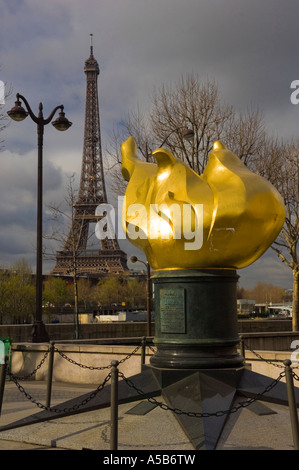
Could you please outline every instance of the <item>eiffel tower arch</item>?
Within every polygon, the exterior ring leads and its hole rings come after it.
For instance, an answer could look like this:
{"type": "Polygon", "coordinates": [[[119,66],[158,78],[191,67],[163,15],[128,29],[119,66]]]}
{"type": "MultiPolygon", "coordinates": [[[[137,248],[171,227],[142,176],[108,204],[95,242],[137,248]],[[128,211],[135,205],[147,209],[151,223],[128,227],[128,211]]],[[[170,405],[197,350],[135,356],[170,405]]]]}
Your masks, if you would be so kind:
{"type": "Polygon", "coordinates": [[[115,233],[113,238],[107,237],[98,241],[98,246],[88,250],[88,241],[91,225],[99,221],[100,217],[95,215],[97,207],[101,204],[107,204],[107,198],[103,168],[98,95],[98,76],[100,72],[98,64],[93,54],[93,46],[91,41],[89,58],[85,62],[84,71],[86,75],[86,94],[84,138],[80,185],[77,200],[73,208],[74,212],[72,225],[62,251],[56,252],[56,265],[50,274],[55,275],[67,276],[75,270],[77,275],[83,275],[94,277],[112,273],[121,273],[128,270],[126,253],[121,250],[115,233]]]}

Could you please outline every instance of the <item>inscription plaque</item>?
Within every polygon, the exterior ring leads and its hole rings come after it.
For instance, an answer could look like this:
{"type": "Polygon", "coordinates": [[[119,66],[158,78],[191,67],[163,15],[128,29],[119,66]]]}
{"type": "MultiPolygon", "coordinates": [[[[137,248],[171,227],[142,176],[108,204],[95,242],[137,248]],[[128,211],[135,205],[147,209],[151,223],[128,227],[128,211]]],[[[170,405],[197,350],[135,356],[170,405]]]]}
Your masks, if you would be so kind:
{"type": "Polygon", "coordinates": [[[185,305],[185,288],[177,288],[173,289],[160,289],[160,313],[161,329],[161,333],[177,333],[181,334],[186,332],[185,305]]]}

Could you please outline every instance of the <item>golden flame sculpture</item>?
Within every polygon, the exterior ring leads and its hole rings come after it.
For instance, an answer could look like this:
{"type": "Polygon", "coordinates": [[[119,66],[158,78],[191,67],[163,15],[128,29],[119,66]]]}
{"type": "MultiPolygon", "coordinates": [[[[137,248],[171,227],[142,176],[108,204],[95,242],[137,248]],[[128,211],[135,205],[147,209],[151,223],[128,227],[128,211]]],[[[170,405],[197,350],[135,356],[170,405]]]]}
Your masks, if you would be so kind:
{"type": "Polygon", "coordinates": [[[219,141],[215,142],[205,169],[200,176],[165,149],[160,148],[152,152],[157,163],[142,162],[137,157],[137,147],[134,139],[130,137],[121,145],[123,177],[129,182],[126,191],[122,211],[122,225],[128,239],[138,248],[144,252],[151,267],[156,270],[173,269],[225,268],[236,269],[248,266],[260,257],[268,248],[279,234],[285,219],[285,210],[282,198],[275,188],[266,180],[250,171],[240,160],[219,141]]]}

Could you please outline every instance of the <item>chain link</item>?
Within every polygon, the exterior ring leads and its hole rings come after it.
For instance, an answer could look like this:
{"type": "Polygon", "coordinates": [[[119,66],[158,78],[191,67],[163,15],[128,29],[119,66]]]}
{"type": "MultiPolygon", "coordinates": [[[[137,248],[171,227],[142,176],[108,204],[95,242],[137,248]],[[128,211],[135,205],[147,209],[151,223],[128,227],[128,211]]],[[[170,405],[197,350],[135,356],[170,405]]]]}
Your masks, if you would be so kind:
{"type": "Polygon", "coordinates": [[[264,358],[258,353],[250,348],[244,341],[245,340],[242,340],[245,348],[249,350],[251,352],[262,361],[274,366],[275,367],[280,368],[284,368],[284,366],[271,361],[264,358]]]}
{"type": "MultiPolygon", "coordinates": [[[[267,363],[275,367],[280,368],[284,368],[284,365],[276,363],[272,361],[268,360],[264,358],[258,353],[252,349],[245,343],[243,339],[242,340],[243,344],[246,349],[253,353],[256,357],[262,361],[267,363]]],[[[294,367],[293,365],[293,369],[299,368],[299,366],[294,367]]]]}
{"type": "Polygon", "coordinates": [[[299,377],[296,373],[292,372],[294,373],[292,374],[294,379],[298,381],[299,381],[299,377]]]}
{"type": "MultiPolygon", "coordinates": [[[[100,366],[98,367],[94,366],[90,366],[83,364],[81,364],[70,358],[64,353],[61,351],[59,351],[55,346],[54,350],[59,353],[60,356],[65,359],[69,362],[80,367],[85,369],[96,370],[102,370],[111,368],[111,364],[104,366],[100,366]]],[[[124,358],[119,361],[119,363],[123,363],[124,362],[133,356],[141,347],[141,345],[138,345],[135,349],[124,358]]]]}
{"type": "Polygon", "coordinates": [[[18,380],[22,380],[24,381],[29,379],[34,375],[35,375],[40,368],[41,368],[45,361],[50,351],[51,347],[45,353],[43,358],[42,358],[40,362],[33,371],[29,374],[25,376],[16,376],[14,377],[18,380]]]}
{"type": "Polygon", "coordinates": [[[157,351],[157,348],[154,348],[150,345],[148,345],[148,348],[154,353],[158,352],[157,351]]]}
{"type": "Polygon", "coordinates": [[[103,366],[99,367],[84,365],[86,364],[81,364],[77,362],[73,359],[69,357],[64,353],[61,351],[60,351],[55,347],[54,349],[62,358],[66,360],[70,363],[84,369],[97,370],[102,370],[111,368],[111,365],[103,366]]]}

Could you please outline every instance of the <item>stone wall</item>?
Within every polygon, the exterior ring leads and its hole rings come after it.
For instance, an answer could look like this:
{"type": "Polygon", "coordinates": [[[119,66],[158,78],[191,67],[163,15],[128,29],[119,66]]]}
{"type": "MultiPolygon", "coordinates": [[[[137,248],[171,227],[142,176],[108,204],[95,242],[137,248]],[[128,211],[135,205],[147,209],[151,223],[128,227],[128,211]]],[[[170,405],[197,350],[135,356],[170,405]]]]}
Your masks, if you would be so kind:
{"type": "MultiPolygon", "coordinates": [[[[79,383],[101,385],[110,371],[111,360],[124,361],[119,364],[119,370],[127,377],[131,377],[142,370],[141,348],[136,351],[136,346],[107,345],[69,344],[61,344],[57,343],[54,355],[53,374],[53,382],[79,383]]],[[[12,372],[18,377],[24,377],[36,370],[36,373],[31,376],[30,380],[44,381],[46,388],[48,375],[49,345],[43,344],[13,344],[12,351],[12,372]]],[[[253,371],[276,379],[284,369],[283,360],[293,358],[291,351],[265,351],[261,350],[255,351],[245,350],[246,366],[253,371]]],[[[145,364],[148,364],[153,353],[153,348],[145,347],[145,364]]],[[[299,360],[299,355],[295,355],[295,359],[299,360]]]]}
{"type": "MultiPolygon", "coordinates": [[[[53,367],[53,381],[60,382],[92,384],[100,385],[110,372],[111,360],[123,361],[119,364],[119,370],[127,377],[140,373],[142,365],[141,347],[136,350],[137,346],[117,346],[78,344],[62,344],[56,343],[55,347],[53,367]]],[[[48,377],[49,349],[49,345],[43,344],[22,343],[18,344],[14,343],[12,347],[11,364],[11,372],[18,377],[26,377],[36,370],[36,373],[31,375],[30,380],[47,381],[48,377]]],[[[149,364],[149,359],[153,352],[149,347],[145,347],[145,364],[149,364]]]]}
{"type": "Polygon", "coordinates": [[[299,340],[299,332],[263,332],[259,333],[241,333],[240,335],[243,339],[246,344],[249,348],[254,350],[277,351],[288,351],[292,350],[292,346],[293,342],[299,340]]]}
{"type": "Polygon", "coordinates": [[[239,333],[244,333],[277,332],[292,331],[292,319],[257,319],[255,320],[238,320],[239,333]]]}

